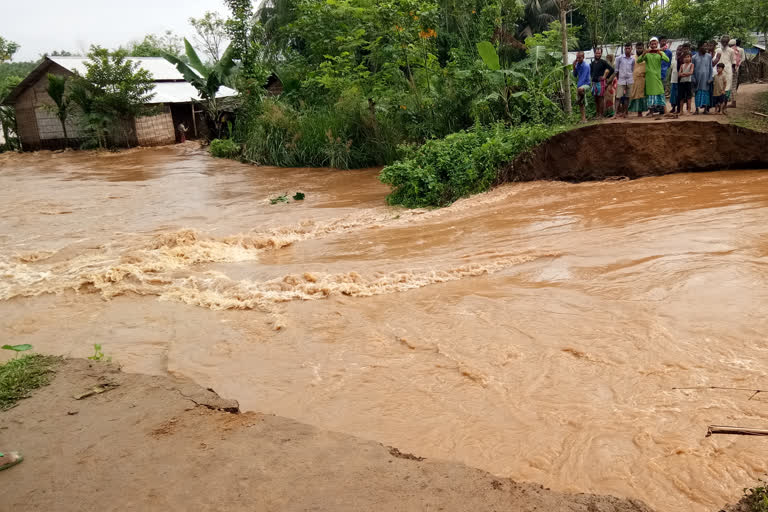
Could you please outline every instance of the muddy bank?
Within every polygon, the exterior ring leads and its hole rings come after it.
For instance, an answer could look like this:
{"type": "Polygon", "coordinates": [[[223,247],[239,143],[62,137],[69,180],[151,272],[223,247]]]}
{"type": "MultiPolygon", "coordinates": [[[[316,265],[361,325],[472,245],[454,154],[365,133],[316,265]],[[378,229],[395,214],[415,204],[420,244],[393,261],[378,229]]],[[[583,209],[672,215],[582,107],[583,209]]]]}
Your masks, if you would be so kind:
{"type": "Polygon", "coordinates": [[[617,177],[637,178],[683,172],[731,169],[762,168],[768,166],[768,134],[717,122],[686,121],[666,122],[649,121],[645,123],[610,123],[590,125],[557,135],[500,171],[500,182],[546,180],[558,180],[578,182],[607,179],[617,177]]]}
{"type": "Polygon", "coordinates": [[[224,411],[236,405],[183,378],[122,373],[112,365],[73,359],[62,362],[52,383],[0,416],[0,441],[3,447],[22,450],[27,460],[18,466],[1,474],[4,510],[104,511],[109,510],[329,510],[537,510],[623,512],[651,511],[642,502],[603,496],[558,493],[533,484],[521,484],[455,463],[424,459],[381,444],[323,430],[280,417],[254,413],[236,414],[224,411]],[[72,396],[103,382],[118,384],[116,389],[78,401],[72,396]]]}

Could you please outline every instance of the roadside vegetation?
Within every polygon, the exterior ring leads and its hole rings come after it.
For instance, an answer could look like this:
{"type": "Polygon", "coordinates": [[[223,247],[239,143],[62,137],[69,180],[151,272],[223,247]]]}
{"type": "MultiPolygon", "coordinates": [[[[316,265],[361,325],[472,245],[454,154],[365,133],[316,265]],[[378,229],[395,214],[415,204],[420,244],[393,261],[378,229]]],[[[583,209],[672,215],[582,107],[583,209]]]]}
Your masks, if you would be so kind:
{"type": "MultiPolygon", "coordinates": [[[[0,365],[0,412],[15,406],[18,401],[28,396],[31,391],[48,384],[53,374],[53,369],[60,359],[54,356],[46,356],[38,354],[28,354],[10,360],[0,365]]],[[[32,348],[30,345],[18,345],[14,346],[4,345],[2,349],[14,351],[18,354],[32,348]]]]}

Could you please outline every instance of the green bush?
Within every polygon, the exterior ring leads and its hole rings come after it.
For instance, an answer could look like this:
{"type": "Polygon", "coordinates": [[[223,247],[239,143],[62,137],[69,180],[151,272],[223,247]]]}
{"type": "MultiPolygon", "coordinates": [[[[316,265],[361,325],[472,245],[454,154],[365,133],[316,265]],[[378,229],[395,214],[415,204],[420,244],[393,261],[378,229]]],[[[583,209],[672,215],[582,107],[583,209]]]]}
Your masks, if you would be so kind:
{"type": "Polygon", "coordinates": [[[498,124],[490,127],[477,127],[470,131],[462,131],[449,135],[443,139],[431,140],[417,148],[403,148],[404,158],[383,169],[379,177],[382,182],[392,186],[393,190],[387,199],[389,203],[412,207],[445,206],[460,198],[487,190],[496,182],[499,169],[519,155],[552,136],[565,130],[565,126],[526,125],[510,128],[498,124]]]}
{"type": "Polygon", "coordinates": [[[241,148],[236,142],[231,139],[213,139],[210,143],[210,147],[209,149],[212,156],[220,158],[237,158],[241,152],[241,148]]]}

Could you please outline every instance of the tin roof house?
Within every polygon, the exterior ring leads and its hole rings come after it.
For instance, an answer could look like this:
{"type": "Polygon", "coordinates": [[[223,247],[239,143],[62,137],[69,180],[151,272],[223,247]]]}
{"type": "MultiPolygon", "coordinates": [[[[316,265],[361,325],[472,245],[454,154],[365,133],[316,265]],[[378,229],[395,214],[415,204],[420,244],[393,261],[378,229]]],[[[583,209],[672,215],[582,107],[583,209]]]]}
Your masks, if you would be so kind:
{"type": "MultiPolygon", "coordinates": [[[[54,57],[44,57],[40,64],[4,99],[3,104],[15,107],[17,124],[17,131],[23,150],[56,149],[77,144],[79,137],[78,126],[74,120],[67,120],[67,139],[65,140],[61,124],[56,116],[44,106],[54,104],[47,92],[48,83],[47,74],[72,75],[76,72],[84,76],[87,70],[84,64],[88,59],[83,57],[54,57]]],[[[200,96],[195,88],[187,82],[173,64],[160,57],[141,57],[128,59],[137,62],[152,75],[154,82],[154,95],[149,103],[157,107],[155,115],[144,116],[133,119],[131,133],[133,145],[147,146],[171,144],[177,141],[178,134],[175,127],[183,122],[188,129],[187,137],[196,138],[207,129],[204,117],[199,107],[200,96]]],[[[231,97],[237,95],[235,90],[221,86],[217,97],[231,97]]]]}

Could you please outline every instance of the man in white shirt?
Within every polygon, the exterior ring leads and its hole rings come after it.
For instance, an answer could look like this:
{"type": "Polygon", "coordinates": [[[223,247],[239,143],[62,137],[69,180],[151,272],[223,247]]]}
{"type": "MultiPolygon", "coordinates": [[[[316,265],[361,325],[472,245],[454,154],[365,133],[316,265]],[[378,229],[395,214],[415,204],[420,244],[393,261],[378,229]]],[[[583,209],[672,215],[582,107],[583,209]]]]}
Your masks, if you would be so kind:
{"type": "Polygon", "coordinates": [[[624,45],[624,54],[619,56],[616,60],[616,67],[618,84],[615,96],[619,99],[617,111],[617,117],[622,117],[626,118],[633,81],[633,75],[635,60],[632,54],[632,46],[630,42],[624,45]]]}
{"type": "Polygon", "coordinates": [[[726,101],[730,101],[732,89],[733,69],[735,61],[734,51],[729,47],[730,37],[725,35],[721,37],[721,47],[717,49],[713,62],[713,66],[717,66],[721,61],[724,65],[724,73],[726,76],[726,101]]]}

